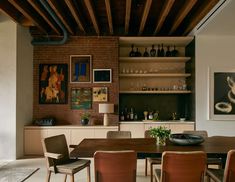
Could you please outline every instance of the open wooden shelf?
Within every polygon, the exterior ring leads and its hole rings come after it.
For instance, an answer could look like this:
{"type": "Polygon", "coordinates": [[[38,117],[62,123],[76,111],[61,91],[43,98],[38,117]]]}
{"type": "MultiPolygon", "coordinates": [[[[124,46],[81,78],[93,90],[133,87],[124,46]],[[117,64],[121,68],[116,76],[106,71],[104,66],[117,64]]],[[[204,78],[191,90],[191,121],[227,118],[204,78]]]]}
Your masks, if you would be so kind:
{"type": "Polygon", "coordinates": [[[154,74],[150,73],[152,74],[148,73],[144,73],[146,74],[119,74],[119,77],[189,77],[192,75],[188,73],[158,73],[154,74]]]}
{"type": "Polygon", "coordinates": [[[162,62],[171,63],[176,62],[180,62],[184,63],[190,60],[192,58],[188,57],[120,57],[119,60],[120,62],[135,63],[148,63],[155,62],[153,63],[162,62]]]}
{"type": "Polygon", "coordinates": [[[189,90],[174,90],[160,91],[161,90],[157,91],[126,91],[122,90],[118,92],[121,94],[189,94],[192,92],[189,90]]]}

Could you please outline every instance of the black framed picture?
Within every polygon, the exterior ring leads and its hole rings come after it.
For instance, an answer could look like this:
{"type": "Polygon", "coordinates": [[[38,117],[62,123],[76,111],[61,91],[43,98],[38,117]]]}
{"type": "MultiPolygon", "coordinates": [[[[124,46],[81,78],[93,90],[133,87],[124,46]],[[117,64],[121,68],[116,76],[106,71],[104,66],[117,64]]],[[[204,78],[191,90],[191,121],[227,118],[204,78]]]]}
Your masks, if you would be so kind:
{"type": "Polygon", "coordinates": [[[111,83],[112,81],[112,70],[110,69],[93,69],[93,83],[111,83]]]}

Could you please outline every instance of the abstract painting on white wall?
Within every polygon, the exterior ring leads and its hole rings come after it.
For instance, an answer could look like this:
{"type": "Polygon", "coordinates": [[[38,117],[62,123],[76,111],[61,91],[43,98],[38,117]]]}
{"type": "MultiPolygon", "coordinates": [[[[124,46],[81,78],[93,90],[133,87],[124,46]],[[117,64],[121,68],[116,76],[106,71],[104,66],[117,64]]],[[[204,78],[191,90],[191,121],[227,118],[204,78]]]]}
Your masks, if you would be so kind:
{"type": "Polygon", "coordinates": [[[209,119],[214,120],[235,120],[235,68],[233,69],[224,69],[218,68],[220,69],[210,69],[209,82],[210,82],[209,95],[210,100],[209,103],[210,116],[209,119]]]}

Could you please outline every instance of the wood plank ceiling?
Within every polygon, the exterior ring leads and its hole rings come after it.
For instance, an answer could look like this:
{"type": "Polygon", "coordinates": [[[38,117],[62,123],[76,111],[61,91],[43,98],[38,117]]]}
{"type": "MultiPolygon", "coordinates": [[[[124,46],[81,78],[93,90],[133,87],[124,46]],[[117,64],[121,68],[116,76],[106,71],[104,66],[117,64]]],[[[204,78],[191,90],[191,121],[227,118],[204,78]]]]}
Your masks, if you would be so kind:
{"type": "MultiPolygon", "coordinates": [[[[186,36],[218,2],[219,0],[145,0],[42,0],[48,2],[49,7],[50,7],[71,36],[84,36],[88,35],[103,36],[186,36]]],[[[33,36],[49,36],[53,37],[62,35],[62,31],[60,27],[42,5],[39,0],[1,0],[0,5],[0,10],[13,19],[17,23],[30,28],[30,31],[33,36]]]]}

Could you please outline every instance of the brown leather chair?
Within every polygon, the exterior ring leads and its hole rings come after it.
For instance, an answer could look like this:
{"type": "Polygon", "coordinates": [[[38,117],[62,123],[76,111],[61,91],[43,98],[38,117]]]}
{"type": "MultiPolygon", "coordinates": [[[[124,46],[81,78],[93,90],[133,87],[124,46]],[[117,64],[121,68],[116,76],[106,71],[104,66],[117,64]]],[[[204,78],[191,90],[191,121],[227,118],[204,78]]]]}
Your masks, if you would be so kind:
{"type": "MultiPolygon", "coordinates": [[[[153,182],[153,167],[154,165],[158,165],[161,164],[161,158],[154,158],[148,157],[146,158],[145,159],[145,176],[147,176],[148,170],[148,162],[150,165],[150,181],[153,182]]],[[[145,133],[145,138],[149,138],[151,137],[150,134],[150,130],[146,130],[145,133]]]]}
{"type": "Polygon", "coordinates": [[[95,182],[136,182],[136,173],[137,159],[137,155],[135,151],[98,151],[94,153],[94,158],[95,178],[95,182]]]}
{"type": "Polygon", "coordinates": [[[208,181],[210,181],[210,179],[213,179],[213,181],[218,182],[235,182],[235,150],[230,150],[228,153],[226,162],[225,169],[207,169],[207,175],[209,179],[208,181]]]}
{"type": "Polygon", "coordinates": [[[189,152],[183,152],[167,151],[162,153],[162,165],[161,169],[155,169],[154,173],[156,181],[159,182],[203,182],[206,169],[206,153],[201,151],[189,152]]]}
{"type": "Polygon", "coordinates": [[[131,132],[129,131],[108,131],[107,134],[107,138],[113,138],[111,139],[118,138],[131,138],[131,132]]]}
{"type": "MultiPolygon", "coordinates": [[[[207,158],[207,163],[208,167],[210,165],[216,165],[219,167],[217,168],[222,168],[222,159],[220,158],[207,158]]],[[[183,131],[183,133],[190,134],[198,135],[204,137],[202,138],[207,138],[208,136],[208,135],[207,131],[203,130],[194,130],[190,131],[191,130],[187,131],[183,131]]]]}
{"type": "Polygon", "coordinates": [[[80,159],[70,159],[69,157],[69,153],[65,135],[61,134],[63,135],[52,136],[52,137],[45,138],[42,140],[44,155],[46,159],[47,165],[47,182],[50,182],[51,172],[65,174],[65,178],[64,181],[66,181],[68,175],[72,176],[71,177],[71,181],[74,182],[74,174],[85,168],[87,168],[87,181],[90,182],[90,160],[80,159]]]}

